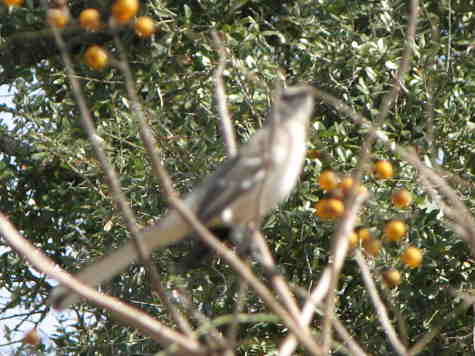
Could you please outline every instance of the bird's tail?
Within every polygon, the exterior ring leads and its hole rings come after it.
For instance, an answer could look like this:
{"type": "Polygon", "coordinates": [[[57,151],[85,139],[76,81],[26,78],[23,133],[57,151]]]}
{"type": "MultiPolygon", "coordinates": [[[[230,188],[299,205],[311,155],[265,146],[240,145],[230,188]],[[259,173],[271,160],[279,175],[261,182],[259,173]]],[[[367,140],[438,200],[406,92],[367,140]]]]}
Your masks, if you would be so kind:
{"type": "MultiPolygon", "coordinates": [[[[102,283],[111,279],[125,269],[138,258],[136,247],[134,241],[129,241],[124,245],[102,259],[88,267],[76,275],[77,278],[89,286],[97,286],[102,283]]],[[[172,211],[158,223],[142,231],[143,242],[146,248],[147,253],[151,253],[156,248],[168,246],[182,239],[191,232],[191,227],[174,211],[172,211]]],[[[54,288],[49,298],[49,302],[55,309],[64,309],[78,301],[79,296],[66,287],[61,285],[54,288]]]]}

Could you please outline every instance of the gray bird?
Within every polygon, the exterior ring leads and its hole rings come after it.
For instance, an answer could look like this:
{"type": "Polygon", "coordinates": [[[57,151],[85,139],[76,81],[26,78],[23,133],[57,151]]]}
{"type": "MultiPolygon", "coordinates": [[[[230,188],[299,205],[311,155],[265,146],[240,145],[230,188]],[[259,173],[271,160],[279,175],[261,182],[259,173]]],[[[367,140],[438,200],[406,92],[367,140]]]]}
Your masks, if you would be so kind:
{"type": "MultiPolygon", "coordinates": [[[[258,222],[290,194],[296,184],[302,168],[306,153],[306,141],[309,123],[314,103],[313,89],[307,85],[282,89],[277,93],[269,116],[264,126],[255,133],[248,143],[242,146],[236,156],[230,158],[185,197],[184,202],[208,228],[227,227],[242,227],[252,222],[258,222]]],[[[78,273],[76,277],[90,286],[96,286],[111,279],[137,260],[138,256],[134,242],[130,241],[107,256],[78,273]]],[[[170,210],[159,222],[142,230],[143,242],[150,254],[155,249],[165,247],[184,239],[194,232],[192,228],[175,210],[170,210]]],[[[62,309],[78,301],[78,296],[62,285],[53,289],[49,301],[55,308],[62,309]]]]}

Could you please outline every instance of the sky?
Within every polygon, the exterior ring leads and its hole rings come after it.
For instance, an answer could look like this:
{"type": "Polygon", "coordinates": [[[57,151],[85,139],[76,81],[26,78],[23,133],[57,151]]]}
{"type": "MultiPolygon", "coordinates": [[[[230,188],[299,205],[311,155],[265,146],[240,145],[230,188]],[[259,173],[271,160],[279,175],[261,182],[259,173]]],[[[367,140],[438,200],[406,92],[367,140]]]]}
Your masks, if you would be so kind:
{"type": "MultiPolygon", "coordinates": [[[[9,89],[8,85],[0,85],[0,105],[5,105],[5,104],[10,107],[13,107],[12,99],[14,94],[10,92],[9,89]]],[[[9,114],[4,113],[0,112],[0,119],[3,121],[7,121],[8,123],[8,119],[11,119],[11,115],[9,114]]]]}

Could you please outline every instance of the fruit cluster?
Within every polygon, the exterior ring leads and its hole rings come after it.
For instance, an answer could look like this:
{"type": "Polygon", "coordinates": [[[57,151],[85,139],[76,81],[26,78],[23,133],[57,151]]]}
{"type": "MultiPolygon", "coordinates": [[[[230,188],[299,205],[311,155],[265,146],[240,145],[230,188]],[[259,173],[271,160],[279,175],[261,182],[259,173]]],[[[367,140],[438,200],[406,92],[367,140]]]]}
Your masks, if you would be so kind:
{"type": "MultiPolygon", "coordinates": [[[[111,25],[126,25],[135,17],[139,10],[140,5],[138,0],[115,0],[111,8],[111,25]]],[[[66,1],[56,0],[47,12],[46,22],[52,27],[59,29],[63,29],[71,22],[70,13],[66,1]]],[[[92,70],[100,70],[106,67],[109,62],[109,54],[104,48],[98,45],[90,45],[84,53],[84,61],[92,70]]],[[[91,8],[87,8],[80,13],[78,21],[79,26],[85,30],[90,31],[97,31],[106,26],[101,20],[101,14],[98,9],[91,8]]],[[[136,34],[140,37],[150,37],[155,31],[155,23],[149,16],[141,16],[134,21],[133,26],[136,34]]],[[[18,7],[22,5],[25,0],[2,0],[5,5],[9,7],[18,7]]]]}
{"type": "MultiPolygon", "coordinates": [[[[353,177],[349,176],[342,177],[332,170],[324,170],[319,176],[318,181],[320,188],[326,192],[325,197],[319,200],[314,207],[316,216],[323,220],[335,220],[342,217],[345,211],[345,201],[349,196],[352,191],[355,194],[367,194],[368,190],[361,183],[356,183],[353,177]]],[[[400,243],[408,234],[408,227],[403,219],[395,218],[387,221],[382,229],[382,237],[378,239],[374,237],[373,229],[366,227],[357,227],[348,237],[348,244],[351,249],[361,247],[367,256],[377,257],[383,247],[384,242],[400,243]]],[[[408,244],[398,259],[406,266],[412,268],[418,267],[422,262],[423,250],[408,244]]],[[[392,164],[386,160],[380,160],[375,162],[372,168],[373,177],[377,180],[386,180],[394,177],[394,169],[392,164]]],[[[405,209],[409,208],[412,202],[412,194],[405,188],[394,190],[391,196],[391,202],[394,207],[398,209],[405,209]]],[[[381,275],[387,286],[392,287],[399,285],[401,281],[401,274],[396,268],[389,268],[381,275]]]]}

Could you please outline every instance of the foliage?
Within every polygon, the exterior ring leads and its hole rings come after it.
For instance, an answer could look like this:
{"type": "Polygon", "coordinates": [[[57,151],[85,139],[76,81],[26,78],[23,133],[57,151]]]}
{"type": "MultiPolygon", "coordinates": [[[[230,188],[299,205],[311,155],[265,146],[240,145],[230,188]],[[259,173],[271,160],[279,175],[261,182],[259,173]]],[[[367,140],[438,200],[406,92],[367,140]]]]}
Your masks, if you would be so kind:
{"type": "MultiPolygon", "coordinates": [[[[187,192],[225,158],[214,97],[214,76],[218,58],[210,31],[217,30],[225,45],[228,62],[224,76],[230,112],[240,141],[245,141],[264,121],[274,83],[284,78],[288,84],[307,82],[343,100],[355,110],[375,122],[384,95],[391,89],[406,40],[409,7],[406,1],[216,1],[142,0],[140,14],[152,17],[159,27],[153,38],[138,38],[130,25],[119,30],[148,121],[160,146],[163,160],[179,192],[187,192]]],[[[0,8],[1,83],[15,88],[14,109],[1,106],[0,110],[14,114],[11,120],[0,122],[0,207],[25,237],[66,269],[73,272],[128,239],[126,225],[111,202],[110,189],[83,131],[64,65],[45,21],[45,10],[38,0],[27,0],[23,8],[0,8]]],[[[396,167],[395,179],[376,181],[368,169],[362,180],[373,196],[360,215],[360,224],[371,227],[378,238],[388,219],[401,218],[409,225],[409,236],[401,243],[385,243],[381,254],[368,260],[395,325],[399,313],[404,321],[409,346],[444,320],[441,331],[420,355],[470,354],[473,317],[467,313],[443,320],[461,304],[458,292],[471,292],[475,269],[473,256],[435,200],[424,189],[417,170],[378,142],[374,143],[372,159],[389,159],[396,167]],[[408,243],[424,249],[423,265],[415,270],[403,267],[398,257],[408,243]],[[391,193],[402,186],[413,193],[415,200],[408,210],[395,209],[391,203],[391,193]],[[401,270],[403,280],[399,287],[389,290],[382,285],[381,272],[393,266],[401,270]]],[[[475,79],[472,38],[475,19],[472,0],[421,1],[412,63],[396,102],[380,129],[401,147],[413,147],[427,164],[442,173],[472,213],[474,206],[475,143],[473,113],[475,79]]],[[[319,173],[328,168],[349,175],[356,169],[367,132],[323,100],[316,106],[309,144],[310,152],[319,151],[319,158],[309,157],[296,192],[265,221],[263,229],[281,271],[292,284],[307,289],[316,283],[327,262],[336,222],[320,221],[313,213],[313,206],[324,194],[316,184],[319,173]]],[[[166,201],[143,148],[120,70],[113,66],[100,71],[90,70],[80,58],[89,44],[101,44],[115,59],[121,56],[107,28],[91,34],[72,25],[63,31],[99,135],[104,139],[111,160],[121,176],[121,184],[141,224],[146,225],[166,211],[166,201]]],[[[164,286],[187,290],[196,309],[211,318],[234,312],[239,281],[234,270],[215,258],[209,267],[178,274],[174,266],[190,248],[186,243],[154,254],[164,286]]],[[[74,325],[49,336],[57,349],[69,354],[141,354],[157,352],[162,347],[132,329],[116,324],[111,316],[86,303],[74,307],[78,314],[74,325]]],[[[355,262],[351,256],[347,259],[338,284],[337,315],[364,349],[375,356],[395,353],[379,322],[355,262]]],[[[52,281],[33,271],[7,248],[1,253],[2,285],[13,298],[2,306],[3,313],[17,305],[44,316],[49,310],[45,303],[52,281]]],[[[143,268],[135,265],[104,288],[108,292],[131,302],[169,325],[171,321],[163,304],[152,292],[143,268]]],[[[273,351],[286,331],[282,325],[273,321],[239,325],[239,354],[259,355],[273,351]]],[[[97,7],[107,19],[110,2],[89,1],[68,3],[73,19],[86,7],[97,7]]],[[[249,290],[243,312],[269,312],[263,302],[249,290]]],[[[253,260],[254,271],[263,279],[268,278],[257,261],[253,260]]],[[[319,333],[322,319],[317,317],[311,326],[319,333]]]]}

